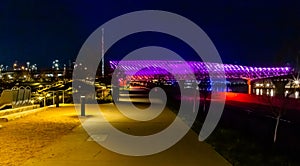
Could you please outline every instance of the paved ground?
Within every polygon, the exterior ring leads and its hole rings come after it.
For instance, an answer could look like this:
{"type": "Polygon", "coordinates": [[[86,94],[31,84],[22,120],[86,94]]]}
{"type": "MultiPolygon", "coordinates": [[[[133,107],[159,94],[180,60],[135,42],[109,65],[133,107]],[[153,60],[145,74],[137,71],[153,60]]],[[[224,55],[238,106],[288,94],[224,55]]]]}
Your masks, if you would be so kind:
{"type": "Polygon", "coordinates": [[[72,109],[66,109],[64,107],[60,108],[48,108],[47,110],[34,114],[12,121],[0,123],[3,126],[0,129],[0,166],[18,166],[20,165],[30,158],[41,155],[40,152],[47,147],[51,145],[62,138],[62,136],[66,135],[72,131],[72,129],[80,125],[76,112],[72,109]]]}
{"type": "MultiPolygon", "coordinates": [[[[230,164],[216,152],[214,151],[212,147],[205,143],[199,142],[196,133],[189,131],[187,135],[175,145],[167,150],[157,154],[143,157],[132,157],[118,154],[110,151],[104,148],[93,141],[81,126],[80,126],[72,130],[70,134],[63,136],[60,140],[45,148],[34,157],[26,161],[23,165],[26,166],[53,166],[66,165],[79,166],[83,165],[90,166],[98,165],[105,166],[117,166],[152,165],[160,165],[164,166],[171,165],[173,166],[178,165],[182,166],[183,165],[191,166],[198,165],[219,165],[221,166],[230,164]]],[[[101,111],[104,116],[114,127],[123,132],[135,135],[146,135],[153,134],[160,131],[169,126],[169,124],[173,121],[175,116],[171,111],[167,110],[163,111],[161,115],[154,119],[148,122],[137,122],[130,119],[119,113],[116,109],[113,104],[103,104],[101,107],[101,111]]],[[[107,141],[111,134],[107,132],[105,128],[101,127],[101,121],[96,114],[95,106],[87,106],[87,117],[81,119],[86,122],[90,120],[97,123],[103,134],[98,137],[98,141],[107,141]]],[[[72,107],[65,107],[59,109],[69,109],[70,112],[74,112],[72,107]]]]}

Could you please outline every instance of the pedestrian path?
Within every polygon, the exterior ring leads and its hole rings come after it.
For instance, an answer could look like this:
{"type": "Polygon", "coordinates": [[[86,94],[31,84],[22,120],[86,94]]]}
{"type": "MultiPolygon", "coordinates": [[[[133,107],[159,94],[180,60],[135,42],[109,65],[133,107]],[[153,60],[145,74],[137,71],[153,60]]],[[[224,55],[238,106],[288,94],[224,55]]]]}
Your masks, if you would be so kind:
{"type": "MultiPolygon", "coordinates": [[[[88,166],[136,166],[154,166],[152,165],[161,166],[192,166],[205,165],[219,166],[230,165],[230,163],[221,156],[209,145],[203,142],[199,142],[197,134],[191,130],[176,144],[170,148],[160,153],[148,156],[136,157],[128,156],[119,154],[106,149],[93,140],[86,132],[82,126],[75,128],[72,133],[65,136],[60,140],[43,150],[42,155],[40,155],[30,159],[24,163],[24,166],[62,166],[66,165],[79,166],[83,165],[88,166]]],[[[125,132],[129,134],[141,136],[146,135],[153,134],[162,130],[167,127],[174,120],[175,114],[166,108],[158,117],[148,122],[137,122],[126,117],[119,112],[113,104],[102,104],[100,106],[102,115],[116,128],[120,131],[125,132]]],[[[99,122],[99,129],[104,130],[104,128],[101,129],[101,123],[94,109],[98,105],[88,105],[86,108],[86,117],[82,118],[83,122],[90,120],[99,122]]],[[[111,135],[107,133],[93,138],[99,141],[106,141],[111,135]]],[[[72,109],[71,107],[67,107],[64,109],[72,109]]]]}

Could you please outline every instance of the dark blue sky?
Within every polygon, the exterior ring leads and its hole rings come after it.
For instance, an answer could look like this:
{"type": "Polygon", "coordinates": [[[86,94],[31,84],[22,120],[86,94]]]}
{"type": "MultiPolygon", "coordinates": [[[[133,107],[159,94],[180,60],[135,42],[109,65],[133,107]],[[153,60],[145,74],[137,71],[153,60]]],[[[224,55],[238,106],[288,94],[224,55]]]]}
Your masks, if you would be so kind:
{"type": "MultiPolygon", "coordinates": [[[[30,0],[22,1],[2,0],[0,3],[0,63],[11,65],[16,60],[23,62],[29,61],[39,64],[40,67],[46,67],[51,65],[51,61],[55,59],[60,59],[66,63],[69,59],[74,60],[81,46],[88,36],[98,27],[105,22],[117,16],[133,11],[150,9],[155,10],[163,10],[173,12],[188,18],[199,25],[209,36],[216,46],[222,58],[225,63],[236,63],[246,65],[258,65],[269,66],[278,64],[281,65],[287,62],[295,62],[296,56],[299,55],[300,45],[300,4],[297,0],[293,1],[250,1],[246,2],[234,1],[202,1],[174,0],[156,1],[124,0],[117,1],[115,0],[94,1],[84,0],[80,1],[54,0],[48,1],[30,0]]],[[[117,58],[123,56],[127,52],[131,51],[139,47],[149,45],[158,45],[167,47],[177,52],[188,59],[192,59],[194,53],[190,49],[183,44],[170,37],[163,36],[159,34],[154,35],[138,34],[139,35],[129,37],[119,42],[108,54],[112,58],[117,58]]]]}

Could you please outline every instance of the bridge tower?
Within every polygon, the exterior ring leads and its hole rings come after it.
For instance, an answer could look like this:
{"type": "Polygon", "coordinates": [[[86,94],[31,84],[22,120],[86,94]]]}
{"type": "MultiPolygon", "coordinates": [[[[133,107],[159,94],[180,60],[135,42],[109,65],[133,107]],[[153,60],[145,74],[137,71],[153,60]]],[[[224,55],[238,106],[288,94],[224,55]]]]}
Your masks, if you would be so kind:
{"type": "Polygon", "coordinates": [[[242,77],[243,80],[244,78],[247,82],[248,90],[248,94],[252,94],[252,84],[251,86],[252,82],[251,78],[246,77],[242,77]]]}
{"type": "Polygon", "coordinates": [[[104,47],[104,28],[102,28],[101,31],[102,31],[101,46],[101,75],[103,78],[105,73],[104,72],[104,50],[105,52],[104,47]]]}
{"type": "Polygon", "coordinates": [[[247,78],[248,92],[248,94],[251,94],[252,93],[251,80],[250,78],[247,78]]]}

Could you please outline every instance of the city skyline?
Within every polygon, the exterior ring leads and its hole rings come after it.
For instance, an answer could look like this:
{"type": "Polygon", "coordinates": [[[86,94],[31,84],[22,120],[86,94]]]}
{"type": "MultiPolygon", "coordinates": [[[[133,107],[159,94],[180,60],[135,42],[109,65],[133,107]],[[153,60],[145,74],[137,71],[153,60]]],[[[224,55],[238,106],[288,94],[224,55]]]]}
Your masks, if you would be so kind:
{"type": "Polygon", "coordinates": [[[48,64],[44,66],[40,66],[40,64],[34,63],[33,63],[30,61],[21,61],[15,60],[12,64],[2,63],[0,61],[0,71],[18,70],[27,70],[48,69],[52,69],[59,70],[65,68],[63,67],[67,67],[70,68],[75,62],[70,60],[66,61],[62,61],[57,59],[52,59],[54,60],[49,60],[48,64]]]}

